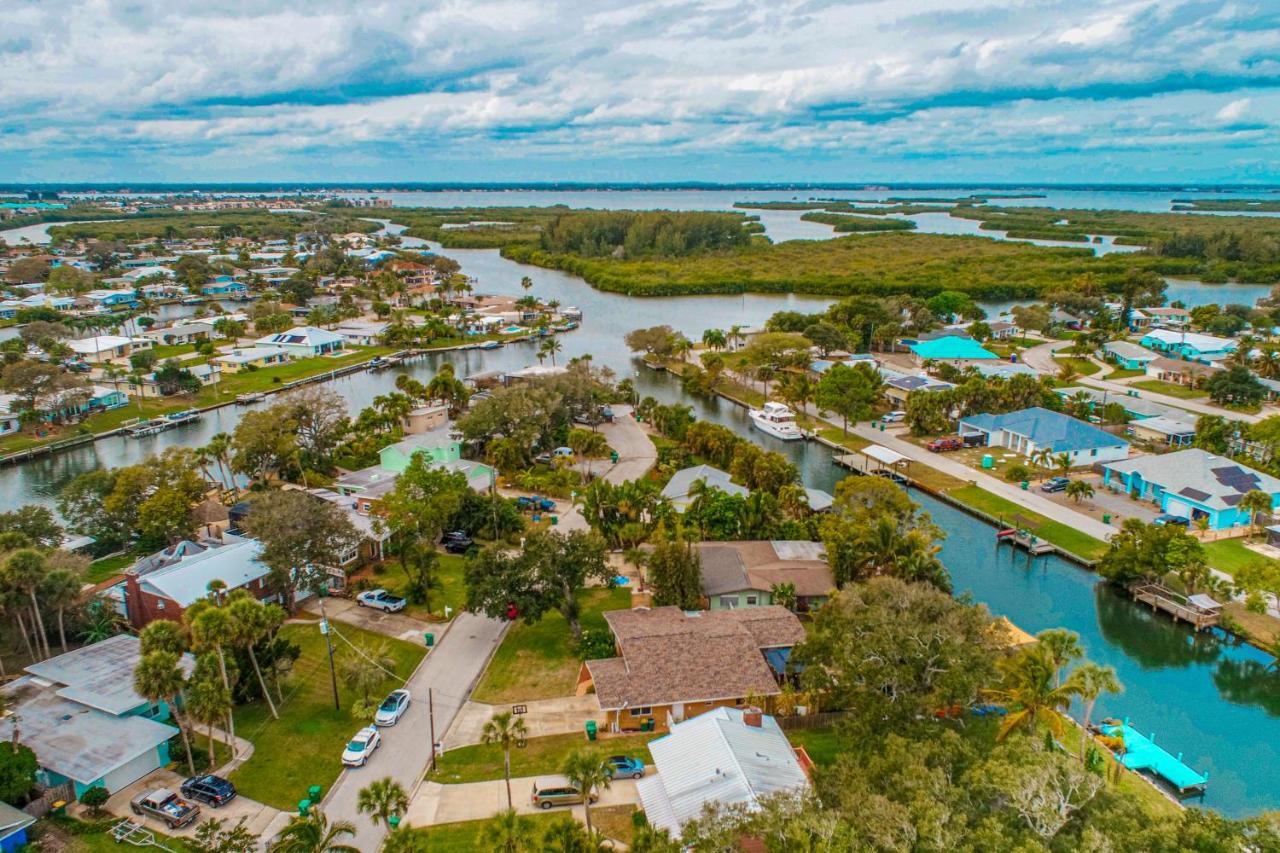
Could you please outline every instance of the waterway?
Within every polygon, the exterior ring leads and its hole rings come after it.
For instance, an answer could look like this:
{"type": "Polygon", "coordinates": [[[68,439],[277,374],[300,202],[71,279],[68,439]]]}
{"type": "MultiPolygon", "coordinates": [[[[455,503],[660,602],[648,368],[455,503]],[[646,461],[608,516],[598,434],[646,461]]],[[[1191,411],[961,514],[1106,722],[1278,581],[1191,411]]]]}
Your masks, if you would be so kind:
{"type": "MultiPolygon", "coordinates": [[[[952,575],[958,593],[966,593],[1030,632],[1061,626],[1077,632],[1090,659],[1115,667],[1126,689],[1121,696],[1101,698],[1095,715],[1130,716],[1136,728],[1157,735],[1157,741],[1211,778],[1204,804],[1236,817],[1280,807],[1280,677],[1269,669],[1270,656],[1215,635],[1198,635],[1144,609],[1099,583],[1096,576],[1054,556],[1028,564],[1024,555],[996,551],[991,527],[922,492],[913,493],[947,533],[941,556],[952,575]]],[[[690,404],[700,418],[722,423],[792,458],[808,485],[832,491],[843,473],[820,444],[778,442],[751,430],[744,411],[725,400],[685,397],[673,376],[641,368],[620,343],[625,331],[664,322],[696,337],[704,328],[757,325],[778,309],[817,311],[830,300],[795,295],[711,297],[641,300],[596,291],[566,273],[522,268],[484,250],[448,250],[484,292],[517,295],[522,274],[534,277],[534,294],[583,309],[583,327],[562,337],[561,359],[591,353],[595,362],[633,378],[642,394],[690,404]]],[[[202,445],[216,432],[232,430],[243,409],[228,407],[207,414],[200,422],[144,440],[113,438],[0,470],[0,510],[30,502],[51,503],[59,487],[77,474],[99,466],[131,464],[165,447],[202,445]]],[[[429,377],[443,360],[451,361],[462,375],[533,364],[535,344],[520,344],[493,351],[472,350],[433,355],[404,369],[419,377],[429,377]]],[[[329,383],[354,412],[393,387],[396,370],[375,374],[358,374],[329,383]]],[[[1211,288],[1190,285],[1197,293],[1211,288]]]]}

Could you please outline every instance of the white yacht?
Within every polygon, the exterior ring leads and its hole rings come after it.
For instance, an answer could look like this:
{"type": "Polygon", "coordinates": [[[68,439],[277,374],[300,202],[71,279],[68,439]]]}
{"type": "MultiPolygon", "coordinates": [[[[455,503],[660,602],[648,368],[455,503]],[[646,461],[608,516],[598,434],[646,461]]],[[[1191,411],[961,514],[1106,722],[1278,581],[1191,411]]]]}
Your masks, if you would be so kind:
{"type": "Polygon", "coordinates": [[[755,428],[778,439],[787,440],[795,440],[802,439],[803,435],[796,422],[794,412],[782,403],[766,402],[762,409],[749,409],[749,416],[755,428]]]}

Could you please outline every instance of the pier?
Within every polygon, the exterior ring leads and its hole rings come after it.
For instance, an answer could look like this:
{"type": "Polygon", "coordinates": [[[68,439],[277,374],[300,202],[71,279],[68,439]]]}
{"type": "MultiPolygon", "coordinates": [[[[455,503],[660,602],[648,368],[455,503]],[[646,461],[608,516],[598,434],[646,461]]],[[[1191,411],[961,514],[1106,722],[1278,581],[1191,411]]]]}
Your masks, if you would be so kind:
{"type": "Polygon", "coordinates": [[[1098,728],[1102,734],[1114,738],[1119,737],[1124,743],[1123,751],[1117,756],[1122,765],[1131,770],[1150,773],[1166,782],[1181,796],[1203,793],[1207,785],[1208,775],[1198,773],[1183,762],[1181,752],[1175,757],[1155,743],[1155,735],[1145,736],[1130,726],[1127,718],[1123,723],[1113,721],[1105,722],[1098,728]]]}
{"type": "Polygon", "coordinates": [[[1150,605],[1153,610],[1159,610],[1170,614],[1177,620],[1186,621],[1198,631],[1214,627],[1219,623],[1222,605],[1208,596],[1204,594],[1185,596],[1157,583],[1149,583],[1131,587],[1131,593],[1136,601],[1150,605]]]}
{"type": "Polygon", "coordinates": [[[996,533],[997,546],[1007,544],[1024,549],[1034,556],[1057,552],[1056,546],[1023,529],[1005,528],[996,533]]]}

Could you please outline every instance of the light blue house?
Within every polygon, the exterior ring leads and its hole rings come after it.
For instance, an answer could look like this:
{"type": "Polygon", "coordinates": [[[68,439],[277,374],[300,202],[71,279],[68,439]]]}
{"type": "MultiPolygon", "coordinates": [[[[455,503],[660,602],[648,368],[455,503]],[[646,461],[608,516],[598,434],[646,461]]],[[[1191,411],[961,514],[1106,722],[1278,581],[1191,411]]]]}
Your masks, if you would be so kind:
{"type": "Polygon", "coordinates": [[[961,436],[986,435],[986,446],[1008,448],[1024,456],[1031,457],[1046,448],[1056,455],[1065,454],[1070,458],[1072,467],[1123,459],[1128,455],[1128,442],[1092,425],[1064,414],[1039,407],[1032,408],[1004,414],[981,414],[961,419],[958,431],[961,436]]]}
{"type": "MultiPolygon", "coordinates": [[[[180,733],[170,722],[171,708],[164,702],[151,702],[133,691],[132,674],[141,656],[138,637],[119,635],[26,667],[26,674],[5,687],[10,713],[0,720],[0,738],[10,739],[17,720],[21,742],[35,752],[39,764],[38,781],[48,786],[69,785],[75,798],[91,787],[100,786],[114,793],[170,762],[169,741],[180,733]]],[[[194,657],[184,655],[181,665],[188,676],[194,668],[194,657]]]]}
{"type": "Polygon", "coordinates": [[[976,341],[966,336],[951,335],[930,340],[919,341],[908,346],[920,361],[997,360],[998,356],[984,348],[976,341]]]}
{"type": "Polygon", "coordinates": [[[1109,341],[1102,346],[1103,357],[1111,361],[1126,370],[1144,370],[1156,358],[1157,354],[1139,345],[1126,341],[1109,341]]]}
{"type": "Polygon", "coordinates": [[[247,294],[247,288],[245,284],[227,275],[219,275],[201,287],[201,293],[208,296],[219,297],[237,297],[247,294]]]}
{"type": "Polygon", "coordinates": [[[1161,329],[1151,329],[1141,340],[1141,346],[1160,352],[1176,354],[1187,360],[1209,362],[1221,360],[1238,347],[1237,340],[1196,333],[1161,329]]]}
{"type": "Polygon", "coordinates": [[[1239,503],[1245,494],[1257,490],[1270,495],[1273,509],[1280,504],[1280,479],[1244,466],[1228,458],[1214,455],[1197,447],[1167,454],[1143,456],[1104,465],[1104,485],[1114,490],[1157,502],[1164,513],[1194,520],[1207,517],[1210,529],[1219,530],[1250,524],[1250,513],[1239,508],[1239,503]]]}

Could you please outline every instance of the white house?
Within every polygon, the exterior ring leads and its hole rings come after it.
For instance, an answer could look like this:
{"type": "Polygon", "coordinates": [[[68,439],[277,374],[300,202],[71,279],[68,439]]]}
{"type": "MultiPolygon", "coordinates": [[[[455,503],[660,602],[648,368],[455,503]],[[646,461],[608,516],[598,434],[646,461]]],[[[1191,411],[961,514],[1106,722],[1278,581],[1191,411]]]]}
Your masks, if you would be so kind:
{"type": "Polygon", "coordinates": [[[139,349],[148,349],[152,347],[152,341],[144,338],[132,338],[113,335],[101,335],[88,338],[67,341],[68,347],[87,362],[103,362],[119,358],[126,358],[139,349]]]}
{"type": "Polygon", "coordinates": [[[354,320],[343,322],[334,330],[348,345],[365,346],[374,346],[378,344],[381,337],[391,325],[386,321],[367,321],[354,320]]]}
{"type": "Polygon", "coordinates": [[[283,349],[292,358],[306,358],[320,356],[340,351],[344,345],[344,338],[335,332],[308,326],[294,327],[286,332],[269,335],[255,341],[255,347],[267,347],[283,349]]]}

